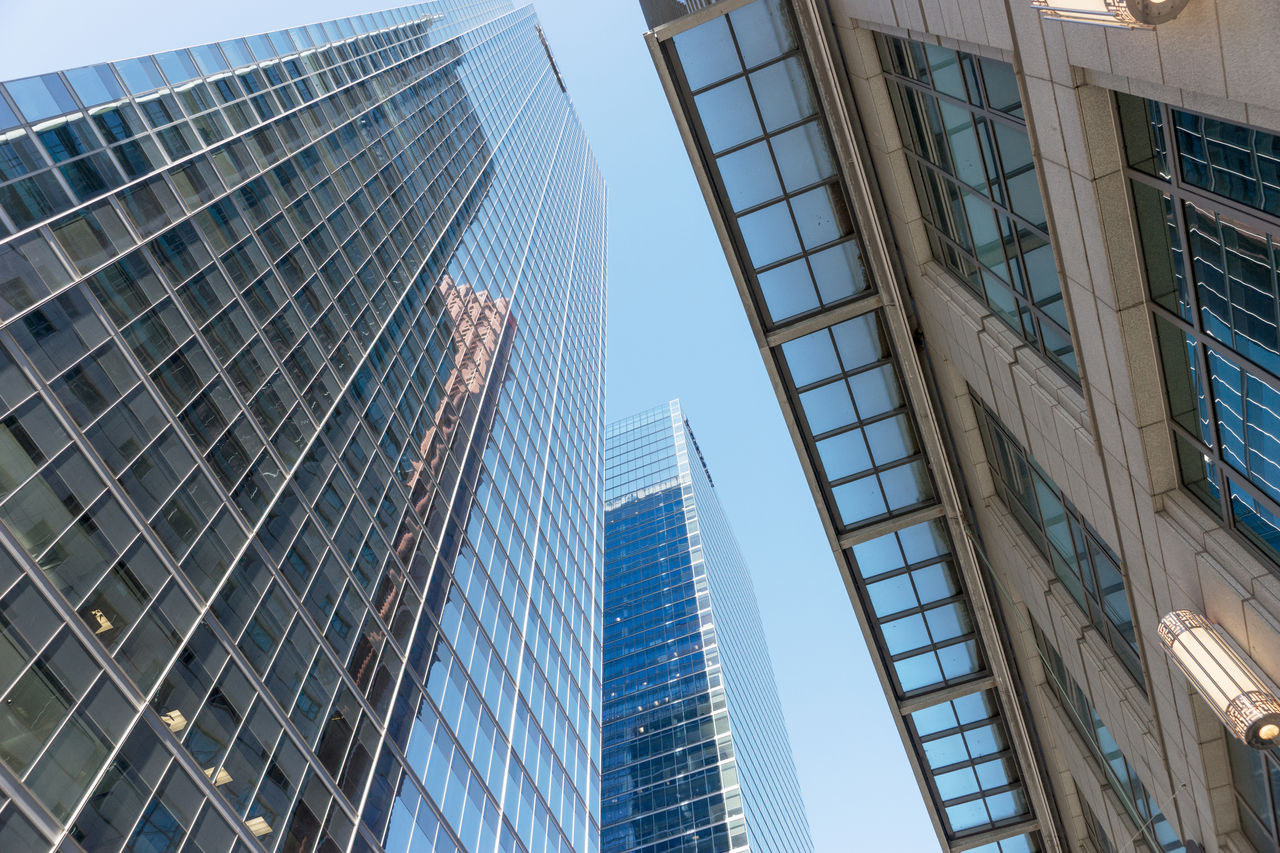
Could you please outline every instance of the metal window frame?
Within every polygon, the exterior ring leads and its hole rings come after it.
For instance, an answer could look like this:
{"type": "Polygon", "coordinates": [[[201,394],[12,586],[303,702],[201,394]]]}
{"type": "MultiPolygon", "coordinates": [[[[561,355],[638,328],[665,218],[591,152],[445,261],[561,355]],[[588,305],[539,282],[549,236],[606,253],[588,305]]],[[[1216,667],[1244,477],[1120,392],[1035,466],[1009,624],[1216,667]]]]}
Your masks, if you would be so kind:
{"type": "MultiPolygon", "coordinates": [[[[1174,455],[1178,454],[1175,437],[1182,437],[1214,463],[1215,478],[1211,480],[1218,494],[1218,514],[1214,519],[1274,573],[1280,575],[1280,561],[1241,530],[1232,506],[1231,489],[1243,492],[1280,517],[1280,502],[1269,496],[1225,460],[1218,432],[1217,403],[1210,384],[1207,353],[1209,346],[1238,368],[1254,373],[1280,392],[1280,375],[1260,365],[1205,330],[1191,259],[1185,204],[1190,203],[1215,213],[1222,213],[1263,234],[1275,236],[1280,242],[1280,218],[1186,182],[1182,179],[1173,113],[1178,111],[1275,135],[1279,134],[1249,124],[1221,119],[1146,98],[1141,101],[1157,108],[1161,124],[1164,156],[1169,178],[1153,176],[1129,165],[1127,153],[1122,151],[1122,172],[1131,183],[1139,183],[1170,197],[1181,249],[1190,320],[1160,304],[1151,295],[1151,275],[1144,258],[1140,264],[1147,287],[1148,321],[1153,339],[1159,340],[1157,318],[1194,339],[1195,369],[1210,416],[1208,426],[1213,448],[1173,418],[1163,360],[1159,372],[1174,455]]],[[[1198,507],[1206,500],[1183,481],[1180,462],[1175,458],[1179,486],[1194,498],[1198,507]]],[[[1129,188],[1129,202],[1138,216],[1133,193],[1129,188]]]]}
{"type": "MultiPolygon", "coordinates": [[[[716,177],[712,155],[702,146],[697,112],[678,72],[678,61],[668,41],[677,34],[746,5],[747,0],[723,0],[714,6],[696,11],[654,29],[645,36],[726,255],[758,345],[833,547],[844,570],[844,578],[875,663],[918,781],[924,791],[935,831],[947,850],[964,850],[1053,825],[1053,811],[1032,755],[1030,732],[1022,715],[972,543],[966,533],[959,494],[951,474],[940,429],[917,356],[905,310],[905,286],[891,254],[888,221],[870,188],[875,179],[864,164],[869,160],[851,132],[853,102],[832,55],[830,23],[812,0],[781,4],[786,12],[795,16],[798,37],[810,66],[821,108],[828,121],[846,189],[853,199],[849,209],[862,236],[864,257],[879,301],[871,307],[882,311],[895,354],[901,360],[900,373],[907,399],[915,404],[922,447],[932,466],[939,497],[933,504],[843,533],[833,518],[794,391],[789,388],[781,357],[779,328],[767,322],[757,290],[752,285],[750,264],[736,233],[725,194],[716,177]],[[983,672],[963,684],[923,693],[908,704],[898,694],[887,671],[883,650],[871,629],[848,546],[931,519],[944,519],[962,582],[968,584],[976,625],[987,642],[984,654],[996,672],[983,672]],[[951,834],[930,787],[932,775],[915,746],[902,714],[990,686],[995,686],[1028,795],[1028,814],[1005,826],[951,834]],[[822,73],[815,74],[815,55],[822,73]]],[[[830,308],[804,318],[810,332],[838,322],[830,308]]],[[[1059,851],[1060,840],[1050,831],[1043,836],[1047,850],[1059,851]]]]}

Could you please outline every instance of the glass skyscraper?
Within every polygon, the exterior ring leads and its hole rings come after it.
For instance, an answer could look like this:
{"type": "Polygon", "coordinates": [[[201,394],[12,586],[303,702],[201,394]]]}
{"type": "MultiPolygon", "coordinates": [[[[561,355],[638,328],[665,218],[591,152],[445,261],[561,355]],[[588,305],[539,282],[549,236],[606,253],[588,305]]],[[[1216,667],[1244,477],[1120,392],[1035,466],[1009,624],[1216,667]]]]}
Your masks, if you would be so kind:
{"type": "Polygon", "coordinates": [[[0,86],[0,851],[124,851],[592,851],[598,845],[603,442],[604,186],[533,12],[490,0],[439,0],[400,9],[14,81],[0,86]]]}
{"type": "Polygon", "coordinates": [[[602,838],[603,853],[717,853],[729,851],[811,852],[813,848],[749,573],[721,507],[709,473],[678,400],[611,424],[606,430],[605,511],[602,838]]]}

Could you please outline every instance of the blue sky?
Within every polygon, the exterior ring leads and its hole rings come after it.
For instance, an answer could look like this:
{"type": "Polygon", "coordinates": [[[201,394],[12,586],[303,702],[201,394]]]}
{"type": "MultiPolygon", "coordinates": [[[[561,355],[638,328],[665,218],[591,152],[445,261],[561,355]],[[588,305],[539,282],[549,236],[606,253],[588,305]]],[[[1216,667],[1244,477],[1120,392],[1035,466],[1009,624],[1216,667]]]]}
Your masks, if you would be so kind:
{"type": "MultiPolygon", "coordinates": [[[[817,852],[848,851],[934,851],[938,846],[820,523],[701,195],[644,42],[638,1],[535,0],[546,34],[609,186],[608,410],[611,420],[680,396],[754,577],[817,852]]],[[[0,0],[0,80],[389,7],[385,0],[221,0],[217,2],[0,0]]]]}

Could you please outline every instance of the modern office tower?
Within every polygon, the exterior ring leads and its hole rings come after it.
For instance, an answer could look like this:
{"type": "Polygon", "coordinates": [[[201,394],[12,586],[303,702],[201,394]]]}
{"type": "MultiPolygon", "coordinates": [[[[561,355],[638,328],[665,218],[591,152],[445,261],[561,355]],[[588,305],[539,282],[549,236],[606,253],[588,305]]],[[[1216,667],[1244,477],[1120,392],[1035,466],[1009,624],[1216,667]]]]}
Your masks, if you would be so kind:
{"type": "Polygon", "coordinates": [[[595,851],[598,843],[603,430],[604,186],[532,11],[500,2],[441,1],[9,82],[0,89],[0,851],[291,851],[595,851]]]}
{"type": "Polygon", "coordinates": [[[812,845],[749,571],[736,543],[692,431],[677,400],[609,424],[605,432],[605,522],[601,853],[640,853],[744,851],[810,853],[812,845]]]}
{"type": "Polygon", "coordinates": [[[649,46],[723,246],[943,847],[955,851],[1272,851],[1280,849],[1280,754],[1255,726],[1273,714],[1280,667],[1280,146],[1280,20],[1273,5],[1249,0],[722,0],[714,3],[644,0],[649,46]]]}

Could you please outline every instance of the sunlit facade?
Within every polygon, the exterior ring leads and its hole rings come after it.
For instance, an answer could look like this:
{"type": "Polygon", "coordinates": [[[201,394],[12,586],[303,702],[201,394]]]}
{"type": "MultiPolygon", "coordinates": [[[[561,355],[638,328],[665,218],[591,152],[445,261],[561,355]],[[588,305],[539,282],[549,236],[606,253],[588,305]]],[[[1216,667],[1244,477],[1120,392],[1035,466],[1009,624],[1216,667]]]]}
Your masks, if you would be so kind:
{"type": "Polygon", "coordinates": [[[749,573],[724,514],[702,455],[677,400],[611,423],[606,430],[602,787],[602,853],[717,853],[733,851],[812,853],[812,844],[749,573]]]}
{"type": "Polygon", "coordinates": [[[639,0],[651,29],[646,38],[844,577],[938,837],[945,850],[1268,853],[1280,845],[1279,749],[1253,749],[1234,737],[1163,648],[1156,628],[1171,610],[1205,614],[1225,649],[1258,670],[1270,691],[1280,680],[1280,91],[1280,19],[1268,3],[1009,0],[639,0]]]}
{"type": "Polygon", "coordinates": [[[324,851],[592,851],[598,849],[603,435],[604,185],[532,10],[484,0],[441,1],[0,84],[0,851],[324,851]]]}

